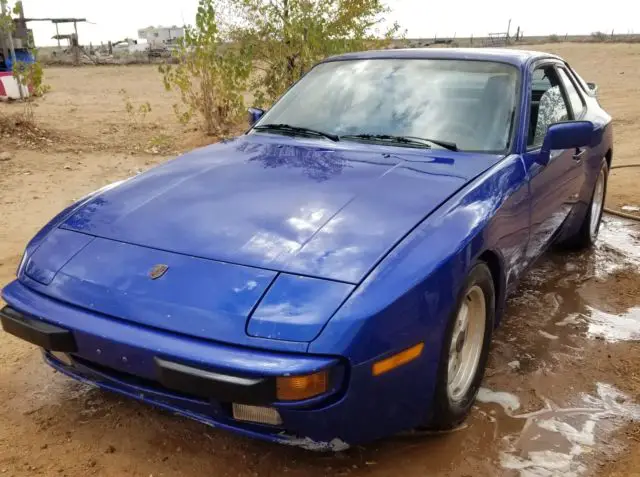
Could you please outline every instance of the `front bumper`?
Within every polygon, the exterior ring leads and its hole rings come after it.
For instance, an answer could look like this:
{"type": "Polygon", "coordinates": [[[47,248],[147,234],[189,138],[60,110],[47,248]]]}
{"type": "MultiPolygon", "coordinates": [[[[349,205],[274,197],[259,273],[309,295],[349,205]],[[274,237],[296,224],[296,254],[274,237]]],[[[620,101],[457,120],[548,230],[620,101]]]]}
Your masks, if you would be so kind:
{"type": "Polygon", "coordinates": [[[304,438],[288,433],[282,428],[236,421],[230,417],[229,408],[222,403],[177,395],[160,389],[153,383],[140,380],[139,384],[135,384],[129,379],[120,379],[113,374],[112,370],[100,369],[72,358],[72,365],[63,362],[50,352],[44,350],[44,359],[50,366],[69,377],[93,386],[120,394],[155,406],[212,427],[231,431],[252,438],[284,444],[297,446],[316,451],[339,451],[347,449],[350,445],[337,438],[327,441],[315,441],[310,438],[304,438]]]}
{"type": "Polygon", "coordinates": [[[3,297],[12,308],[23,315],[37,328],[44,324],[58,337],[64,329],[73,336],[72,347],[59,348],[46,341],[40,342],[15,334],[44,348],[46,361],[64,374],[163,408],[212,426],[228,429],[253,437],[316,450],[341,450],[350,445],[363,443],[413,427],[424,421],[432,392],[428,355],[382,376],[372,377],[370,361],[351,367],[346,360],[336,357],[263,351],[208,341],[137,325],[71,306],[44,296],[15,281],[3,289],[3,297]],[[301,402],[269,402],[271,397],[264,394],[264,382],[279,376],[310,374],[324,369],[341,370],[331,376],[334,385],[327,394],[301,402]],[[211,389],[211,398],[204,398],[196,383],[179,390],[164,383],[158,366],[164,362],[181,363],[191,367],[242,379],[257,386],[238,395],[238,386],[211,389]],[[282,426],[269,426],[238,421],[232,418],[231,403],[237,401],[269,406],[278,410],[282,420],[282,426]],[[50,351],[69,352],[70,362],[63,361],[50,351]]]}

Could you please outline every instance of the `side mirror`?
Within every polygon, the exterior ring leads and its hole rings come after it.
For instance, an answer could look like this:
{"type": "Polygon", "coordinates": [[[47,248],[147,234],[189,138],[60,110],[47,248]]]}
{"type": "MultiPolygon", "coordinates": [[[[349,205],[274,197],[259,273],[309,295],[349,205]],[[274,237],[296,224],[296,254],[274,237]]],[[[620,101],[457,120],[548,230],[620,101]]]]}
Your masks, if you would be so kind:
{"type": "Polygon", "coordinates": [[[587,85],[592,95],[597,95],[598,90],[598,86],[596,83],[592,82],[588,82],[587,85]]]}
{"type": "Polygon", "coordinates": [[[569,121],[555,123],[549,126],[542,146],[541,157],[548,161],[551,150],[563,150],[588,146],[591,144],[594,132],[594,124],[589,121],[569,121]]]}
{"type": "Polygon", "coordinates": [[[250,126],[253,126],[265,113],[265,111],[259,108],[250,107],[249,109],[248,107],[248,121],[250,126]]]}

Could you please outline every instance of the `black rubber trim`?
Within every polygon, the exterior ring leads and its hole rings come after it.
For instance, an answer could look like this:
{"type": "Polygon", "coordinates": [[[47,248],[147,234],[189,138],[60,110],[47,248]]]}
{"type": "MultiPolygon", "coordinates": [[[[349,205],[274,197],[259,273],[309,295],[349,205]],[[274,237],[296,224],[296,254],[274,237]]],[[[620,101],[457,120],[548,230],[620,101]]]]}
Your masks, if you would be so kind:
{"type": "Polygon", "coordinates": [[[243,404],[266,405],[276,402],[276,384],[274,378],[252,378],[223,374],[166,360],[156,357],[155,361],[158,380],[164,387],[180,392],[221,402],[230,402],[243,404]]]}
{"type": "Polygon", "coordinates": [[[5,332],[13,335],[26,341],[51,351],[68,352],[76,352],[77,348],[74,336],[70,331],[23,314],[6,305],[0,312],[0,321],[5,332]]]}

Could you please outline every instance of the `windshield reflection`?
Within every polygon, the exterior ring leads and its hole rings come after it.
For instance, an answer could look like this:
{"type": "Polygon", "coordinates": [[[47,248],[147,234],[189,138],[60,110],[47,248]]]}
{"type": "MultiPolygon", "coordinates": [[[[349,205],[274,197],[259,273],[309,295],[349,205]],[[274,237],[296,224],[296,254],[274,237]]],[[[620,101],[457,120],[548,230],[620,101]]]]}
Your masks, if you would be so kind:
{"type": "Polygon", "coordinates": [[[337,135],[382,134],[428,138],[455,143],[460,150],[494,152],[506,150],[509,146],[514,113],[518,74],[517,69],[511,65],[481,61],[410,59],[371,59],[365,60],[334,61],[318,65],[299,81],[256,125],[283,124],[314,129],[337,135]]]}
{"type": "Polygon", "coordinates": [[[318,182],[323,182],[342,173],[343,169],[352,167],[342,155],[330,150],[324,150],[316,148],[277,144],[266,144],[245,142],[237,145],[236,149],[252,155],[247,161],[252,162],[260,162],[264,168],[271,169],[282,167],[301,168],[309,178],[318,182]]]}

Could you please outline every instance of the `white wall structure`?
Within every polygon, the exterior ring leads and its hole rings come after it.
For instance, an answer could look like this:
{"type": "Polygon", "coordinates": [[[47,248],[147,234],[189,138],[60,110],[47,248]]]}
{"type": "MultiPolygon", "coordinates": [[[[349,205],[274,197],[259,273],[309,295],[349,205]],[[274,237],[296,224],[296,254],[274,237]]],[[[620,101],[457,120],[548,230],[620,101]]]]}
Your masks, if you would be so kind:
{"type": "MultiPolygon", "coordinates": [[[[20,92],[19,85],[17,81],[13,76],[12,72],[0,72],[0,100],[16,100],[20,99],[20,92]]],[[[25,98],[29,96],[29,89],[23,85],[21,86],[23,95],[25,98]]]]}
{"type": "Polygon", "coordinates": [[[184,28],[173,26],[171,27],[149,27],[138,30],[138,35],[139,39],[146,40],[152,48],[162,48],[175,43],[176,39],[180,38],[184,36],[184,28]]]}
{"type": "Polygon", "coordinates": [[[125,51],[129,53],[144,52],[148,51],[150,47],[150,43],[138,43],[138,41],[130,38],[126,38],[123,42],[113,46],[113,51],[116,52],[118,51],[123,52],[125,51]]]}

